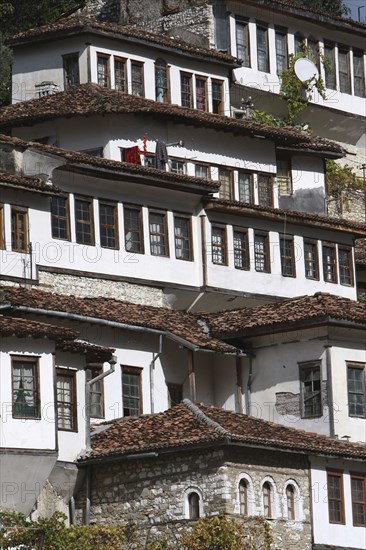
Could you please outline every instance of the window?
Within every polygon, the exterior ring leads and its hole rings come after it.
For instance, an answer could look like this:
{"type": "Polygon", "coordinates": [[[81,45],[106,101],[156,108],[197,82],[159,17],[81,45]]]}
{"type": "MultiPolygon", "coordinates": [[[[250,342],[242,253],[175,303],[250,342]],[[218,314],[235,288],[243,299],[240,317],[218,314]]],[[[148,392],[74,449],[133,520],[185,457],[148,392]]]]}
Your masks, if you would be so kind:
{"type": "Polygon", "coordinates": [[[307,41],[308,53],[308,58],[319,68],[320,63],[318,42],[315,38],[309,37],[307,41]]]}
{"type": "Polygon", "coordinates": [[[180,79],[181,83],[181,103],[183,107],[187,107],[191,108],[193,107],[192,86],[192,75],[190,74],[185,73],[181,73],[180,79]]]}
{"type": "Polygon", "coordinates": [[[349,50],[340,48],[338,50],[338,61],[339,83],[339,88],[341,92],[349,94],[351,93],[350,71],[349,58],[349,50]]]}
{"type": "Polygon", "coordinates": [[[169,256],[168,239],[168,231],[167,224],[166,213],[154,212],[150,212],[149,215],[150,246],[151,255],[162,256],[169,256]]]}
{"type": "Polygon", "coordinates": [[[134,416],[142,414],[142,402],[141,379],[141,373],[142,369],[133,367],[122,367],[122,380],[123,402],[123,416],[134,416]]]}
{"type": "Polygon", "coordinates": [[[234,248],[234,265],[236,269],[249,270],[250,268],[249,248],[248,243],[248,236],[246,231],[238,230],[234,230],[233,236],[234,248]]]}
{"type": "Polygon", "coordinates": [[[69,214],[68,197],[55,196],[51,198],[51,221],[52,237],[54,238],[68,240],[69,238],[69,214]]]}
{"type": "Polygon", "coordinates": [[[39,418],[40,409],[39,396],[38,360],[38,359],[23,357],[12,357],[12,385],[13,407],[13,418],[39,418]]]}
{"type": "Polygon", "coordinates": [[[249,27],[247,23],[240,21],[236,21],[236,38],[237,58],[242,61],[242,65],[245,67],[250,67],[250,52],[249,31],[249,27]]]}
{"type": "Polygon", "coordinates": [[[27,211],[22,209],[14,208],[14,206],[11,210],[11,219],[12,241],[12,250],[20,252],[28,252],[28,219],[27,211]]]}
{"type": "Polygon", "coordinates": [[[196,108],[199,110],[207,111],[207,79],[203,77],[198,77],[197,75],[196,80],[196,108]]]}
{"type": "Polygon", "coordinates": [[[291,168],[290,161],[286,159],[277,159],[277,171],[276,180],[278,187],[279,193],[281,196],[288,195],[292,195],[292,185],[291,168]]]}
{"type": "Polygon", "coordinates": [[[332,89],[336,89],[335,70],[335,50],[333,44],[324,44],[324,57],[327,63],[324,65],[325,79],[325,83],[327,88],[332,89]]]}
{"type": "Polygon", "coordinates": [[[304,52],[306,44],[306,40],[302,34],[296,33],[295,36],[295,55],[304,52]]]}
{"type": "Polygon", "coordinates": [[[365,364],[359,363],[347,363],[347,375],[348,397],[348,406],[349,416],[364,418],[366,415],[366,399],[365,368],[365,364]]]}
{"type": "Polygon", "coordinates": [[[116,57],[114,59],[114,77],[115,81],[114,85],[116,90],[127,93],[128,89],[127,72],[127,67],[126,60],[122,58],[116,57]]]}
{"type": "Polygon", "coordinates": [[[248,484],[247,480],[243,479],[242,479],[239,484],[239,495],[240,511],[240,515],[243,516],[247,517],[249,515],[248,512],[248,484]]]}
{"type": "Polygon", "coordinates": [[[207,179],[209,179],[211,178],[210,171],[210,167],[207,165],[205,165],[195,164],[195,177],[207,179]]]}
{"type": "Polygon", "coordinates": [[[231,200],[232,196],[232,176],[233,172],[230,170],[223,169],[219,168],[219,183],[220,181],[219,195],[220,199],[227,200],[231,200]]]}
{"type": "Polygon", "coordinates": [[[178,216],[174,216],[174,226],[175,248],[175,254],[177,259],[188,260],[188,261],[193,259],[192,248],[191,219],[187,217],[178,216]]]}
{"type": "Polygon", "coordinates": [[[280,240],[281,269],[282,276],[291,277],[295,277],[296,275],[295,265],[294,242],[292,238],[287,238],[281,237],[280,240]]]}
{"type": "Polygon", "coordinates": [[[249,204],[254,204],[253,183],[253,179],[252,174],[245,172],[239,171],[238,175],[239,193],[239,201],[249,204]]]}
{"type": "Polygon", "coordinates": [[[287,512],[287,516],[288,520],[295,520],[295,491],[293,486],[291,485],[287,485],[286,490],[286,496],[287,512]]]}
{"type": "Polygon", "coordinates": [[[323,273],[324,281],[332,283],[337,283],[336,262],[336,253],[335,246],[332,244],[327,245],[323,244],[322,250],[323,254],[323,273]]]}
{"type": "Polygon", "coordinates": [[[306,278],[310,279],[319,280],[319,272],[318,251],[318,247],[317,242],[308,240],[309,241],[304,241],[304,252],[305,274],[306,278]]]}
{"type": "Polygon", "coordinates": [[[351,489],[352,509],[353,525],[357,527],[366,527],[366,477],[362,475],[356,474],[351,474],[351,489]]]}
{"type": "Polygon", "coordinates": [[[321,378],[321,371],[319,363],[309,363],[311,364],[300,365],[301,404],[301,414],[302,418],[313,418],[320,417],[322,413],[321,378]]]}
{"type": "Polygon", "coordinates": [[[286,68],[288,64],[287,43],[287,36],[286,32],[277,30],[275,33],[276,60],[276,66],[277,74],[282,73],[280,72],[286,68]]]}
{"type": "Polygon", "coordinates": [[[354,94],[359,97],[365,97],[365,87],[364,70],[363,59],[364,55],[362,51],[353,50],[353,70],[354,90],[354,94]]]}
{"type": "Polygon", "coordinates": [[[160,58],[155,61],[155,91],[156,101],[163,103],[165,102],[169,102],[169,82],[168,67],[166,61],[160,58]]]}
{"type": "Polygon", "coordinates": [[[188,497],[189,514],[189,518],[190,520],[194,520],[199,519],[200,515],[200,498],[199,494],[195,492],[191,492],[188,497]]]}
{"type": "Polygon", "coordinates": [[[269,240],[268,235],[260,234],[254,234],[254,250],[255,270],[258,272],[263,272],[270,273],[269,256],[269,240]]]}
{"type": "Polygon", "coordinates": [[[79,69],[79,54],[77,53],[63,56],[64,83],[64,89],[68,90],[72,87],[80,84],[79,69]]]}
{"type": "Polygon", "coordinates": [[[136,253],[143,253],[144,251],[143,231],[142,216],[142,212],[141,208],[124,207],[124,220],[125,242],[125,247],[127,252],[136,253]]]}
{"type": "Polygon", "coordinates": [[[353,282],[352,253],[351,249],[338,247],[338,254],[339,276],[339,281],[341,285],[353,286],[353,282]]]}
{"type": "Polygon", "coordinates": [[[258,199],[259,205],[266,207],[273,207],[273,191],[272,180],[271,176],[263,174],[258,174],[258,199]]]}
{"type": "Polygon", "coordinates": [[[77,431],[76,400],[76,394],[75,371],[69,371],[65,369],[57,369],[56,374],[57,409],[58,429],[60,430],[77,431]]]}
{"type": "Polygon", "coordinates": [[[272,514],[271,506],[272,494],[272,490],[271,486],[269,482],[265,482],[262,487],[262,492],[263,512],[263,516],[266,518],[270,518],[272,514]]]}
{"type": "Polygon", "coordinates": [[[97,81],[99,85],[105,87],[109,87],[110,85],[110,81],[109,60],[109,56],[107,55],[101,54],[97,54],[97,81]]]}
{"type": "Polygon", "coordinates": [[[0,205],[0,249],[1,249],[5,248],[4,229],[4,209],[3,205],[0,205]]]}
{"type": "Polygon", "coordinates": [[[257,53],[258,71],[269,72],[269,60],[268,37],[268,28],[259,26],[257,26],[257,53]]]}
{"type": "Polygon", "coordinates": [[[183,399],[183,386],[179,384],[167,384],[168,392],[168,397],[169,407],[172,407],[180,403],[183,399]]]}
{"type": "Polygon", "coordinates": [[[185,174],[185,162],[180,160],[173,159],[169,159],[170,171],[174,173],[181,174],[185,174]]]}
{"type": "Polygon", "coordinates": [[[217,114],[221,114],[224,112],[223,89],[223,83],[222,81],[212,80],[212,112],[217,114]]]}
{"type": "Polygon", "coordinates": [[[225,228],[220,227],[216,226],[212,226],[212,263],[219,265],[227,265],[227,251],[226,236],[226,232],[225,228]]]}
{"type": "Polygon", "coordinates": [[[327,474],[328,507],[329,517],[329,522],[336,524],[345,524],[344,509],[343,481],[343,476],[342,472],[328,471],[327,474]]]}
{"type": "Polygon", "coordinates": [[[142,63],[137,62],[133,61],[135,62],[131,62],[131,90],[132,94],[137,96],[144,97],[144,68],[142,63]]]}
{"type": "Polygon", "coordinates": [[[93,217],[93,208],[92,199],[86,198],[75,198],[75,222],[76,238],[76,242],[81,244],[92,245],[94,244],[93,217]]]}
{"type": "MultiPolygon", "coordinates": [[[[104,418],[104,391],[103,378],[102,380],[97,381],[90,385],[90,418],[104,418]]],[[[103,369],[102,365],[87,365],[87,379],[88,381],[98,376],[103,373],[103,369]]]]}
{"type": "Polygon", "coordinates": [[[110,203],[106,203],[100,202],[99,205],[100,238],[101,247],[114,249],[118,248],[118,233],[117,208],[116,204],[110,203]]]}

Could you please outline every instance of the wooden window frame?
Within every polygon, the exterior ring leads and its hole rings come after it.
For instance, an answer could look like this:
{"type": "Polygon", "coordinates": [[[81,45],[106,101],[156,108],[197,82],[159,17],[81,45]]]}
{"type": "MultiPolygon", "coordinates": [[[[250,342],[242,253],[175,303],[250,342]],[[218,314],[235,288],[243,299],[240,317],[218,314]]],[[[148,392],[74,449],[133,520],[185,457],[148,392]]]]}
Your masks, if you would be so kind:
{"type": "MultiPolygon", "coordinates": [[[[104,378],[96,382],[100,384],[100,391],[93,391],[93,387],[95,383],[90,385],[90,405],[91,405],[92,395],[100,396],[99,401],[100,414],[96,415],[92,414],[91,406],[90,408],[90,414],[91,418],[105,418],[105,410],[104,387],[104,378]]],[[[87,381],[92,379],[103,373],[103,365],[99,363],[92,364],[90,363],[86,365],[87,381]]]]}
{"type": "Polygon", "coordinates": [[[144,63],[136,60],[131,60],[131,94],[140,97],[145,97],[145,88],[144,67],[144,63]],[[141,77],[141,81],[137,81],[134,77],[134,68],[138,67],[140,72],[141,77]]]}
{"type": "Polygon", "coordinates": [[[343,471],[339,470],[331,469],[327,469],[327,490],[328,512],[328,518],[330,524],[338,524],[345,525],[345,513],[344,490],[344,486],[343,471]],[[334,498],[330,499],[329,496],[329,480],[330,476],[337,478],[339,481],[339,486],[340,498],[338,499],[334,498]],[[330,505],[331,501],[339,502],[340,508],[340,520],[338,521],[331,518],[331,510],[330,505]]]}
{"type": "Polygon", "coordinates": [[[233,239],[234,261],[234,265],[235,269],[243,270],[248,272],[250,269],[250,254],[248,234],[248,230],[241,228],[233,227],[233,239]],[[244,244],[240,243],[240,246],[237,246],[236,241],[236,233],[244,236],[243,240],[244,244]],[[241,259],[241,265],[238,265],[236,259],[238,255],[241,259]]]}
{"type": "Polygon", "coordinates": [[[220,265],[224,266],[227,265],[227,228],[221,225],[213,224],[211,227],[211,237],[212,259],[212,263],[215,265],[220,265]],[[214,233],[215,229],[221,232],[222,238],[221,242],[219,244],[213,241],[214,233]],[[215,260],[215,256],[218,257],[222,257],[222,261],[215,260]],[[216,247],[218,250],[215,254],[215,249],[216,247]]]}
{"type": "Polygon", "coordinates": [[[366,475],[362,473],[356,472],[350,472],[351,495],[352,515],[352,522],[354,527],[366,527],[366,475]],[[352,480],[361,480],[363,484],[363,493],[364,501],[355,501],[352,488],[352,480]],[[363,523],[356,523],[355,518],[355,505],[363,505],[363,523]]]}
{"type": "Polygon", "coordinates": [[[346,363],[347,373],[347,384],[348,416],[351,418],[366,418],[366,363],[363,363],[347,361],[346,363]],[[358,370],[362,372],[362,380],[363,392],[351,391],[350,388],[350,383],[349,379],[348,374],[351,369],[354,370],[358,370]],[[360,414],[351,414],[350,409],[350,394],[362,395],[363,399],[363,414],[359,415],[360,414]]]}
{"type": "Polygon", "coordinates": [[[287,30],[280,28],[275,28],[275,42],[276,64],[276,70],[277,74],[279,74],[288,67],[288,53],[287,34],[287,30]],[[284,46],[284,53],[279,51],[277,47],[277,37],[281,37],[281,41],[284,46]],[[283,66],[279,64],[279,60],[283,61],[283,66]]]}
{"type": "Polygon", "coordinates": [[[353,71],[353,93],[356,97],[360,97],[365,98],[366,95],[365,90],[365,81],[364,58],[364,51],[355,49],[353,49],[352,59],[353,71]],[[358,68],[355,62],[356,59],[361,59],[360,68],[361,66],[361,75],[356,74],[358,68]]]}
{"type": "Polygon", "coordinates": [[[239,490],[239,512],[242,517],[248,517],[249,515],[248,500],[249,502],[248,493],[249,487],[249,483],[247,479],[243,478],[239,481],[238,492],[239,490]]]}
{"type": "MultiPolygon", "coordinates": [[[[60,240],[70,241],[70,214],[69,197],[65,195],[55,195],[51,197],[50,203],[51,221],[51,228],[52,238],[60,240]],[[65,215],[60,215],[59,213],[53,212],[54,205],[53,204],[54,201],[58,201],[60,199],[65,201],[64,207],[65,211],[65,215]],[[54,228],[54,222],[64,222],[65,226],[65,237],[60,236],[55,233],[60,233],[64,230],[58,226],[54,228]]],[[[58,204],[57,207],[58,210],[58,204]]]]}
{"type": "Polygon", "coordinates": [[[181,71],[180,74],[180,79],[181,101],[181,107],[193,108],[193,82],[192,84],[193,77],[192,73],[181,71]],[[185,83],[183,85],[183,79],[187,79],[188,85],[187,87],[185,83]]]}
{"type": "Polygon", "coordinates": [[[262,72],[269,73],[270,71],[269,45],[268,26],[264,24],[257,23],[256,28],[257,50],[257,71],[262,72]],[[259,43],[258,36],[259,31],[265,31],[265,48],[263,49],[259,47],[259,43]],[[260,63],[259,61],[260,57],[259,53],[263,52],[265,56],[265,68],[260,67],[260,63]]]}
{"type": "Polygon", "coordinates": [[[2,204],[0,204],[0,249],[5,249],[5,242],[4,223],[4,205],[2,204]]]}
{"type": "Polygon", "coordinates": [[[294,487],[293,484],[289,483],[290,484],[287,484],[285,489],[286,499],[287,519],[291,521],[292,521],[296,520],[295,501],[295,496],[296,492],[294,487]],[[290,489],[291,496],[289,496],[289,491],[290,489]]]}
{"type": "Polygon", "coordinates": [[[270,261],[269,238],[269,233],[255,232],[254,235],[254,261],[255,271],[261,273],[271,273],[270,266],[270,261]],[[256,239],[259,237],[264,238],[264,249],[263,253],[256,250],[256,239]],[[264,269],[258,269],[260,258],[264,258],[264,269]]]}
{"type": "Polygon", "coordinates": [[[340,45],[338,47],[338,72],[339,92],[347,94],[351,94],[351,78],[350,55],[350,51],[349,47],[340,45]],[[345,54],[346,67],[346,71],[341,70],[340,55],[345,54]],[[343,76],[346,86],[343,85],[343,76]]]}
{"type": "Polygon", "coordinates": [[[216,79],[212,79],[211,81],[212,109],[212,113],[217,114],[224,114],[225,107],[224,94],[224,81],[216,79]],[[216,85],[219,91],[219,95],[216,96],[216,91],[213,90],[216,85]]]}
{"type": "Polygon", "coordinates": [[[277,166],[276,181],[278,189],[278,193],[280,197],[283,196],[289,196],[293,195],[293,187],[292,174],[291,159],[287,158],[277,158],[277,166]],[[287,176],[278,176],[278,163],[286,163],[287,167],[287,176]]]}
{"type": "Polygon", "coordinates": [[[272,518],[272,509],[273,487],[270,482],[267,481],[263,483],[262,488],[261,494],[262,496],[263,512],[263,516],[268,519],[272,518]],[[268,506],[265,503],[265,498],[268,496],[268,506]],[[265,489],[267,491],[268,489],[268,495],[264,494],[265,489]],[[268,507],[268,513],[266,513],[266,508],[268,507]]]}
{"type": "Polygon", "coordinates": [[[116,202],[100,199],[99,202],[99,223],[100,241],[100,245],[102,248],[113,249],[119,249],[119,244],[118,221],[118,206],[116,202]],[[103,206],[109,207],[113,209],[113,225],[106,223],[102,223],[101,216],[101,207],[103,206]],[[114,239],[114,244],[113,246],[106,244],[102,244],[102,228],[106,228],[107,231],[109,228],[113,230],[113,237],[107,236],[107,242],[110,238],[114,239]]]}
{"type": "Polygon", "coordinates": [[[222,167],[218,167],[218,180],[220,183],[219,194],[219,198],[223,200],[232,201],[234,194],[234,186],[233,181],[234,171],[230,168],[222,167]],[[226,178],[224,181],[221,179],[224,172],[228,174],[228,182],[226,182],[226,178]],[[225,186],[225,192],[222,191],[223,182],[225,186]],[[227,190],[226,188],[227,185],[227,190]]]}
{"type": "Polygon", "coordinates": [[[211,166],[207,164],[201,163],[195,163],[195,177],[204,179],[211,180],[211,166]],[[207,169],[207,176],[205,177],[201,176],[197,176],[196,169],[198,167],[207,169]]]}
{"type": "Polygon", "coordinates": [[[175,255],[176,259],[184,261],[193,261],[193,249],[192,226],[192,221],[191,216],[177,213],[174,213],[173,217],[174,219],[174,231],[175,251],[175,255]],[[187,236],[176,235],[176,220],[184,220],[187,222],[188,234],[187,236]],[[177,246],[177,241],[182,241],[188,243],[188,258],[179,257],[178,250],[182,250],[177,246]]]}
{"type": "Polygon", "coordinates": [[[247,204],[254,204],[254,183],[253,178],[254,174],[246,171],[244,170],[239,170],[238,173],[238,183],[239,197],[239,201],[244,203],[247,204]],[[241,192],[241,185],[243,185],[240,180],[242,176],[249,176],[249,202],[246,201],[242,199],[243,194],[241,192]]]}
{"type": "Polygon", "coordinates": [[[329,66],[329,70],[324,65],[325,81],[325,85],[327,89],[336,90],[336,76],[335,53],[335,43],[324,42],[324,57],[327,61],[329,66]]]}
{"type": "Polygon", "coordinates": [[[169,167],[169,171],[172,173],[183,175],[187,174],[186,173],[186,163],[184,159],[179,158],[175,158],[169,157],[169,162],[168,160],[169,167]],[[173,168],[173,163],[178,163],[182,165],[182,170],[173,168]]]}
{"type": "Polygon", "coordinates": [[[284,236],[280,237],[280,249],[281,269],[281,273],[283,277],[288,277],[295,278],[296,276],[295,254],[294,239],[293,237],[284,236]],[[290,273],[286,272],[288,267],[290,267],[290,273]],[[289,243],[289,249],[286,248],[289,243]],[[288,264],[287,262],[291,262],[288,264]]]}
{"type": "Polygon", "coordinates": [[[16,419],[20,419],[39,420],[41,417],[40,387],[39,364],[39,357],[11,355],[11,379],[12,389],[11,387],[12,395],[12,418],[16,419]],[[34,370],[33,381],[34,379],[34,391],[33,389],[34,406],[35,412],[33,416],[19,415],[15,413],[15,400],[14,398],[16,390],[14,386],[14,367],[17,362],[22,363],[29,363],[33,364],[34,370]]]}
{"type": "Polygon", "coordinates": [[[322,254],[323,276],[323,280],[328,283],[334,284],[338,284],[337,269],[337,254],[336,245],[333,243],[324,242],[323,240],[322,245],[322,254]],[[331,259],[329,262],[326,258],[324,253],[326,248],[331,250],[331,259]],[[331,274],[332,278],[331,280],[327,279],[327,274],[331,274]],[[327,267],[331,267],[331,271],[328,271],[327,267]]]}
{"type": "MultiPolygon", "coordinates": [[[[140,254],[144,254],[144,243],[143,220],[143,216],[142,207],[137,205],[124,204],[123,208],[124,216],[124,238],[125,248],[128,253],[140,254]],[[139,234],[139,250],[129,250],[127,247],[127,236],[128,232],[135,233],[139,234]],[[132,228],[127,225],[126,216],[126,210],[133,211],[137,212],[138,229],[132,228]]],[[[133,241],[134,243],[138,241],[133,241]]]]}
{"type": "MultiPolygon", "coordinates": [[[[75,227],[75,238],[77,243],[82,245],[93,246],[95,245],[94,217],[93,198],[81,195],[76,195],[74,198],[74,205],[75,227]],[[76,206],[78,201],[87,203],[89,205],[88,209],[89,215],[89,221],[85,221],[77,218],[77,210],[76,206]],[[82,239],[78,238],[77,224],[81,224],[82,227],[89,225],[90,227],[90,242],[86,242],[82,239]]],[[[81,233],[84,234],[84,231],[81,233]]]]}
{"type": "Polygon", "coordinates": [[[29,239],[28,236],[28,209],[21,207],[11,206],[11,233],[12,251],[24,253],[28,252],[29,239]],[[20,231],[18,227],[18,218],[23,216],[23,223],[24,230],[20,231]],[[22,235],[24,239],[24,245],[23,247],[19,244],[22,239],[22,235]]]}
{"type": "Polygon", "coordinates": [[[122,57],[116,56],[115,55],[113,59],[114,73],[114,89],[121,92],[126,93],[128,93],[128,82],[127,63],[127,59],[122,57]],[[121,64],[123,67],[123,78],[118,78],[118,83],[123,82],[123,86],[120,86],[117,82],[116,74],[120,72],[119,68],[117,71],[117,64],[121,64]]]}
{"type": "Polygon", "coordinates": [[[79,59],[80,55],[78,51],[73,53],[62,55],[63,63],[63,70],[64,86],[64,90],[67,91],[80,84],[80,72],[79,59]],[[69,71],[67,65],[71,60],[76,61],[77,69],[77,75],[76,82],[69,82],[69,71]]]}
{"type": "Polygon", "coordinates": [[[176,405],[180,403],[183,399],[183,385],[181,384],[171,383],[167,383],[168,399],[168,407],[171,408],[176,405]],[[172,398],[172,394],[176,391],[181,394],[182,398],[178,401],[179,400],[173,400],[172,398]]]}
{"type": "Polygon", "coordinates": [[[271,174],[263,173],[257,173],[258,199],[258,205],[267,208],[273,208],[274,203],[273,190],[273,177],[271,174]],[[266,186],[261,179],[261,178],[266,178],[266,186]],[[261,189],[265,190],[265,197],[262,193],[261,189]],[[263,201],[263,196],[265,199],[263,201]]]}
{"type": "Polygon", "coordinates": [[[158,96],[159,96],[158,92],[159,88],[163,90],[163,101],[160,103],[170,103],[170,70],[169,66],[166,61],[162,58],[157,58],[154,64],[155,89],[155,100],[159,102],[158,96]],[[159,70],[165,72],[165,76],[163,76],[163,80],[165,80],[165,85],[158,86],[158,80],[159,76],[158,72],[159,70]],[[160,64],[157,63],[160,62],[160,64]]]}
{"type": "Polygon", "coordinates": [[[188,501],[188,505],[189,519],[193,521],[198,520],[200,517],[200,504],[201,496],[195,491],[191,491],[187,497],[188,501]],[[193,497],[196,501],[194,504],[191,502],[193,497]]]}
{"type": "Polygon", "coordinates": [[[152,256],[163,257],[169,257],[169,237],[168,230],[167,211],[161,211],[157,210],[149,209],[149,231],[150,249],[150,253],[152,256]],[[162,221],[163,231],[152,231],[152,227],[151,216],[156,215],[162,216],[162,221]],[[164,249],[164,253],[157,253],[153,251],[155,247],[161,247],[161,245],[164,249]],[[152,238],[157,237],[161,239],[163,244],[157,244],[152,238]]]}
{"type": "Polygon", "coordinates": [[[98,52],[96,53],[97,59],[97,84],[102,87],[109,88],[111,84],[110,73],[110,55],[104,53],[98,52]],[[105,73],[103,73],[103,82],[101,81],[99,71],[99,60],[104,60],[105,62],[105,73]]]}
{"type": "Polygon", "coordinates": [[[71,409],[70,418],[71,427],[69,428],[64,427],[59,424],[60,419],[58,415],[58,422],[57,427],[58,431],[74,432],[78,432],[77,417],[77,410],[76,375],[77,371],[63,368],[56,368],[56,389],[57,385],[58,376],[68,377],[71,381],[70,388],[71,394],[71,398],[70,403],[56,399],[56,405],[58,410],[60,404],[64,403],[69,404],[71,409]]]}
{"type": "MultiPolygon", "coordinates": [[[[322,380],[322,374],[321,361],[316,360],[304,363],[299,363],[300,396],[301,410],[301,418],[306,419],[321,418],[323,415],[323,403],[322,380]],[[312,392],[314,395],[306,397],[309,399],[314,399],[316,396],[316,401],[319,406],[319,411],[311,414],[306,413],[305,394],[305,382],[303,373],[307,371],[319,371],[319,392],[312,392]]],[[[311,383],[314,384],[314,380],[312,377],[311,383]]],[[[312,409],[317,408],[316,404],[312,409]]]]}
{"type": "Polygon", "coordinates": [[[138,405],[138,412],[137,416],[143,414],[143,406],[142,383],[142,368],[123,365],[121,366],[122,386],[122,397],[123,417],[135,416],[137,415],[125,414],[125,398],[136,399],[130,396],[125,396],[123,393],[123,384],[124,386],[123,378],[124,374],[129,374],[134,375],[138,377],[138,397],[136,398],[138,405]]]}
{"type": "Polygon", "coordinates": [[[350,247],[338,245],[338,261],[339,279],[339,283],[344,286],[354,287],[354,280],[353,261],[352,250],[350,247]],[[347,264],[341,263],[341,259],[342,253],[346,253],[347,259],[347,264]],[[344,278],[349,279],[349,283],[344,281],[344,278]],[[346,277],[344,273],[344,272],[346,272],[346,277]]]}
{"type": "Polygon", "coordinates": [[[241,19],[236,17],[235,33],[236,47],[236,53],[237,53],[236,57],[242,61],[242,66],[247,68],[251,67],[250,42],[250,33],[249,24],[248,20],[241,19]],[[241,39],[238,32],[239,28],[242,28],[243,34],[243,40],[241,44],[241,39]],[[244,57],[238,53],[241,48],[244,52],[244,57]]]}
{"type": "Polygon", "coordinates": [[[310,239],[304,239],[304,256],[305,278],[313,280],[319,280],[319,263],[318,246],[318,242],[314,240],[310,239]],[[306,247],[310,245],[314,248],[314,257],[310,259],[307,256],[307,251],[306,247]],[[314,272],[314,276],[307,275],[308,271],[309,273],[312,271],[314,272]]]}
{"type": "Polygon", "coordinates": [[[200,75],[196,75],[195,77],[195,81],[196,103],[196,109],[199,110],[204,111],[208,111],[208,90],[207,77],[202,76],[200,75]],[[199,88],[204,90],[203,101],[201,102],[203,106],[199,106],[198,96],[199,96],[198,92],[199,88]],[[198,82],[202,82],[204,84],[202,88],[198,86],[198,82]]]}

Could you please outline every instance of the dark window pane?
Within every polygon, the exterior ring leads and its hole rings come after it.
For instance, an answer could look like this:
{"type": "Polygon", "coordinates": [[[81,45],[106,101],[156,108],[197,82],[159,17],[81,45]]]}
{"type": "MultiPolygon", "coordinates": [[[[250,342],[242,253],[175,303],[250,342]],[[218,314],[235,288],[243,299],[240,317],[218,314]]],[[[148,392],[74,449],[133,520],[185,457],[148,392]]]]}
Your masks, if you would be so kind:
{"type": "Polygon", "coordinates": [[[124,219],[125,241],[125,247],[127,252],[143,253],[143,242],[142,219],[142,213],[140,209],[130,208],[124,207],[124,219]]]}
{"type": "Polygon", "coordinates": [[[116,206],[114,205],[100,203],[99,206],[100,230],[100,239],[102,247],[111,248],[117,248],[116,229],[117,225],[116,214],[116,206]]]}

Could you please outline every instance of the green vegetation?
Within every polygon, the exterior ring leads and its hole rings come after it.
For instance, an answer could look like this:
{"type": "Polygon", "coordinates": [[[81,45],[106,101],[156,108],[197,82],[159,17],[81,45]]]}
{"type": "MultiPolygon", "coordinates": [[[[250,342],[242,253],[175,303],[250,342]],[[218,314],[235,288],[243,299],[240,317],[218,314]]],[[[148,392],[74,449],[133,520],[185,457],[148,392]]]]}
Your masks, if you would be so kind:
{"type": "Polygon", "coordinates": [[[334,202],[336,206],[336,209],[340,215],[343,208],[349,209],[349,203],[352,198],[358,198],[360,191],[364,191],[364,184],[363,179],[355,175],[350,166],[346,164],[342,166],[331,160],[326,160],[326,177],[328,200],[330,202],[334,202]]]}
{"type": "Polygon", "coordinates": [[[346,16],[350,14],[350,9],[346,6],[344,4],[342,0],[308,0],[305,2],[302,0],[287,0],[287,3],[292,4],[295,6],[298,5],[307,8],[325,12],[331,15],[336,16],[346,16]]]}

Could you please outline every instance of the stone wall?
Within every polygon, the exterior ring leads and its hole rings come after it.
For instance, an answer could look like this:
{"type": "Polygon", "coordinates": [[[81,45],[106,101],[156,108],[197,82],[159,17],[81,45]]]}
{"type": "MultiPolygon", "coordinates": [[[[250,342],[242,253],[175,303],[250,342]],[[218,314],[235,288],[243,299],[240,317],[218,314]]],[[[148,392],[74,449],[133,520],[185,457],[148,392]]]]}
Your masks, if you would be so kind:
{"type": "MultiPolygon", "coordinates": [[[[273,528],[274,540],[273,549],[300,550],[310,550],[311,546],[309,490],[307,463],[304,457],[293,454],[230,447],[225,449],[200,450],[163,455],[142,460],[126,460],[92,465],[91,521],[100,524],[131,523],[138,529],[141,549],[148,539],[159,533],[168,536],[172,543],[184,527],[192,524],[187,518],[187,497],[190,490],[196,490],[202,497],[202,514],[208,516],[222,513],[239,516],[238,482],[245,474],[250,481],[250,515],[261,515],[261,488],[264,480],[270,480],[274,488],[273,519],[269,520],[273,528]],[[286,482],[291,479],[295,483],[301,497],[296,499],[296,521],[287,521],[284,494],[286,482]]],[[[84,488],[77,497],[77,518],[81,521],[85,498],[84,488]]]]}

